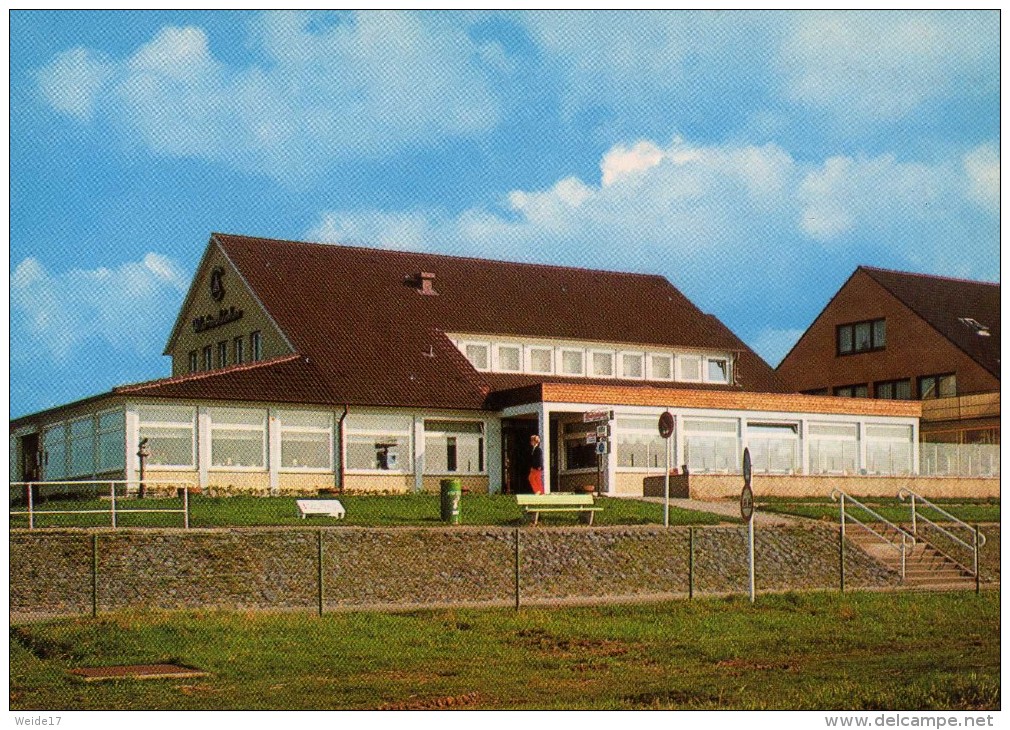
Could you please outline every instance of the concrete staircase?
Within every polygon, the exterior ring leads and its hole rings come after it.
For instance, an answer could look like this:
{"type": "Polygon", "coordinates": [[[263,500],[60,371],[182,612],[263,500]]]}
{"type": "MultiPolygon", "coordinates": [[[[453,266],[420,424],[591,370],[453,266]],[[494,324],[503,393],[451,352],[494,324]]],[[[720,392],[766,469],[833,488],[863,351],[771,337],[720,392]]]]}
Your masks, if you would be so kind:
{"type": "MultiPolygon", "coordinates": [[[[974,589],[975,579],[971,573],[921,539],[913,543],[906,541],[905,574],[904,587],[935,590],[942,589],[974,589]]],[[[901,571],[901,553],[894,545],[901,545],[901,534],[891,527],[879,524],[870,524],[872,528],[895,544],[885,543],[881,538],[856,525],[847,525],[846,538],[848,543],[857,547],[874,559],[899,575],[901,571]]]]}

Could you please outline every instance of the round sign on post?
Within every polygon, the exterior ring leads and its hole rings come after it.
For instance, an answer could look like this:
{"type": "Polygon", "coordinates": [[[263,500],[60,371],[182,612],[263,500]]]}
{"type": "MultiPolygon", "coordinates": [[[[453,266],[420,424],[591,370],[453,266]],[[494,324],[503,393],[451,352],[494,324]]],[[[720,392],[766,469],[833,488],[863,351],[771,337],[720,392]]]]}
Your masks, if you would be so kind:
{"type": "Polygon", "coordinates": [[[662,413],[659,419],[658,428],[660,436],[665,439],[670,438],[674,430],[674,419],[672,414],[669,411],[662,413]]]}
{"type": "Polygon", "coordinates": [[[749,485],[745,485],[742,491],[740,500],[741,514],[742,518],[745,522],[749,522],[753,516],[754,512],[754,499],[752,490],[749,485]]]}

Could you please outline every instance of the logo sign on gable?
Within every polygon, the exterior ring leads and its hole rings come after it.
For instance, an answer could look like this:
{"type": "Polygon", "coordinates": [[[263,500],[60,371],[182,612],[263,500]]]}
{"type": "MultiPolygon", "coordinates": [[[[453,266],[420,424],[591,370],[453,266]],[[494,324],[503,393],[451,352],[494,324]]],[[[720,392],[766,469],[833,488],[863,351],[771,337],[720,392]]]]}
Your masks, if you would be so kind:
{"type": "Polygon", "coordinates": [[[218,266],[212,270],[210,278],[210,292],[212,299],[216,302],[221,302],[225,296],[225,288],[223,282],[223,278],[225,271],[223,267],[218,266]]]}

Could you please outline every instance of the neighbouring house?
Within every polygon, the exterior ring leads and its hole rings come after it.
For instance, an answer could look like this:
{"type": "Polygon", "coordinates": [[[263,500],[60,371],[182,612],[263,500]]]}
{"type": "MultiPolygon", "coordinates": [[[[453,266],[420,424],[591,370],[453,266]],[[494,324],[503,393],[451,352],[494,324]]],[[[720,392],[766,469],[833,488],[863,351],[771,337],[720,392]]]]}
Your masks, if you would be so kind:
{"type": "Polygon", "coordinates": [[[910,273],[860,266],[839,290],[776,369],[788,387],[809,394],[888,400],[921,400],[920,439],[931,444],[1000,444],[1000,284],[910,273]]]}
{"type": "Polygon", "coordinates": [[[667,446],[680,493],[739,494],[741,450],[751,448],[755,474],[766,477],[767,492],[824,494],[840,475],[862,482],[857,491],[892,494],[918,472],[919,401],[828,398],[794,393],[784,380],[717,319],[702,312],[663,277],[429,254],[264,239],[213,233],[166,345],[173,373],[165,379],[118,387],[91,398],[16,419],[11,424],[12,480],[111,479],[140,480],[142,443],[146,480],[181,480],[222,493],[294,494],[326,489],[387,492],[434,491],[445,476],[458,477],[471,492],[512,493],[527,490],[531,433],[542,435],[546,488],[555,491],[598,485],[603,493],[641,495],[666,473],[667,446]],[[667,442],[658,434],[658,418],[667,410],[673,415],[673,435],[667,442]]]}

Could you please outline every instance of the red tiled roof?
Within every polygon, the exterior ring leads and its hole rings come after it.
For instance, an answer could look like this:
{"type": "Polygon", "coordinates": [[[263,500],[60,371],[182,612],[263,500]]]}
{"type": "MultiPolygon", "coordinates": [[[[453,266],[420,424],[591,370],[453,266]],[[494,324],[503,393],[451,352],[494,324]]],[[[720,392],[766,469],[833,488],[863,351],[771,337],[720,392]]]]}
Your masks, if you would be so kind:
{"type": "Polygon", "coordinates": [[[775,372],[713,316],[704,314],[662,277],[429,254],[274,240],[215,233],[212,237],[231,260],[298,353],[312,359],[331,403],[483,409],[490,391],[499,389],[499,377],[476,372],[443,332],[494,334],[706,349],[738,352],[739,390],[785,392],[775,372]],[[421,295],[407,280],[419,272],[433,272],[436,296],[421,295]]]}
{"type": "Polygon", "coordinates": [[[862,270],[996,378],[1000,378],[1000,284],[895,271],[864,266],[859,266],[862,270]],[[988,328],[989,336],[980,336],[976,329],[962,322],[962,318],[971,318],[988,328]]]}

